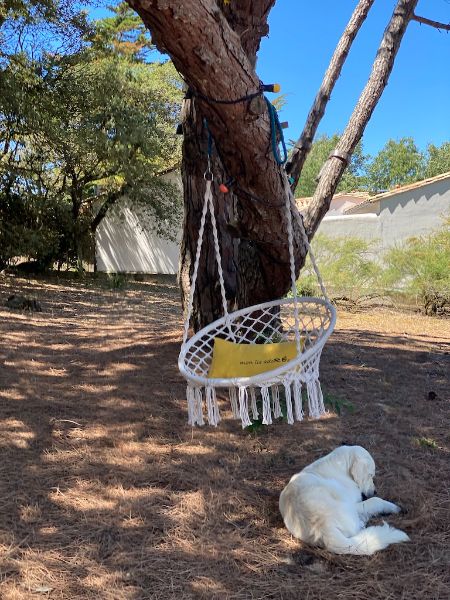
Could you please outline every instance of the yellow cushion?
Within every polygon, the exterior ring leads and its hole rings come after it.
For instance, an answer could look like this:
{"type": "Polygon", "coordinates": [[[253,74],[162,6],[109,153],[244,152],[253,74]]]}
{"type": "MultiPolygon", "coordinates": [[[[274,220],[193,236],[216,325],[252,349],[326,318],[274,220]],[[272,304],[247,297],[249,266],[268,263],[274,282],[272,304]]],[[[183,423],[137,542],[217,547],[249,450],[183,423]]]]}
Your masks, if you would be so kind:
{"type": "Polygon", "coordinates": [[[290,342],[273,343],[261,344],[239,344],[218,338],[215,338],[214,343],[212,360],[208,376],[211,378],[228,378],[247,377],[259,374],[279,367],[288,362],[296,357],[297,353],[296,342],[290,342]]]}

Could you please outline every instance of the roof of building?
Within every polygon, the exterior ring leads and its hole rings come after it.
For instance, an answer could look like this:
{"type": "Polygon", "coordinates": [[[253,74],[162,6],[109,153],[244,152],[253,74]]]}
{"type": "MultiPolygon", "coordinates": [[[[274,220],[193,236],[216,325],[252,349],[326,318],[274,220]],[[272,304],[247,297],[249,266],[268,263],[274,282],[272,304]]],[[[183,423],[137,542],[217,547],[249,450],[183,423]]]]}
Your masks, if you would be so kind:
{"type": "Polygon", "coordinates": [[[358,209],[369,204],[392,197],[393,196],[419,188],[446,179],[450,179],[450,171],[445,173],[429,178],[412,183],[401,186],[398,186],[388,191],[377,194],[366,199],[366,201],[353,207],[349,207],[345,212],[345,214],[349,214],[358,209]]]}
{"type": "MultiPolygon", "coordinates": [[[[347,198],[355,201],[359,205],[367,200],[370,196],[369,192],[359,191],[353,191],[351,192],[339,192],[333,196],[332,200],[338,200],[342,198],[347,198]]],[[[302,197],[296,199],[296,204],[299,210],[305,209],[312,200],[312,196],[309,197],[302,197]]]]}

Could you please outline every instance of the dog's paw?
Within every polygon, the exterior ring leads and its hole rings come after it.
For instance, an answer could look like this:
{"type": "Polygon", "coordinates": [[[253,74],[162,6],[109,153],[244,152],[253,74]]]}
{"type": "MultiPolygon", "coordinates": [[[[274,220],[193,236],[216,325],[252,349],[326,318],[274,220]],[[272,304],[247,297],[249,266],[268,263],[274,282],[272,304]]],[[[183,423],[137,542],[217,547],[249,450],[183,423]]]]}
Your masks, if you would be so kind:
{"type": "Polygon", "coordinates": [[[392,530],[395,532],[395,543],[409,542],[410,540],[409,536],[403,531],[395,529],[392,530]]]}
{"type": "Polygon", "coordinates": [[[384,500],[383,503],[382,510],[383,511],[379,513],[380,516],[392,514],[402,514],[406,513],[406,510],[402,507],[391,502],[384,500]]]}
{"type": "Polygon", "coordinates": [[[397,505],[393,503],[389,503],[391,504],[393,508],[392,513],[404,515],[408,513],[408,512],[407,508],[401,505],[397,505]]]}

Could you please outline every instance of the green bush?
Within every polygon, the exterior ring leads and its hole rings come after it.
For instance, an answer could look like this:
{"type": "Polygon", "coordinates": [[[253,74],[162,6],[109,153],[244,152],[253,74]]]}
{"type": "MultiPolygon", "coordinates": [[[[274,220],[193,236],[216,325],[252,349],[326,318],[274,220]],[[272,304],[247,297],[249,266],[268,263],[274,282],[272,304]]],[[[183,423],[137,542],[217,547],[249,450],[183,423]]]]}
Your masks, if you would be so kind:
{"type": "Polygon", "coordinates": [[[128,280],[126,274],[122,273],[108,273],[108,279],[109,289],[117,291],[126,289],[128,284],[128,280]]]}
{"type": "Polygon", "coordinates": [[[36,264],[36,270],[42,271],[52,267],[55,263],[64,264],[69,267],[76,266],[80,257],[91,263],[93,259],[93,239],[84,215],[78,219],[77,228],[74,229],[70,202],[64,197],[47,197],[24,193],[0,193],[0,270],[6,267],[13,266],[20,260],[25,259],[36,264]]]}
{"type": "MultiPolygon", "coordinates": [[[[357,237],[345,238],[332,238],[319,234],[314,239],[312,245],[314,254],[327,290],[332,299],[344,299],[356,303],[365,297],[377,294],[382,267],[372,259],[370,244],[357,237]]],[[[320,294],[317,279],[314,273],[311,262],[308,258],[297,284],[297,290],[300,295],[313,295],[320,294]]]]}
{"type": "Polygon", "coordinates": [[[383,275],[385,285],[389,287],[397,286],[405,293],[416,296],[427,314],[436,314],[443,313],[450,305],[450,219],[447,219],[442,228],[433,234],[409,239],[404,245],[393,248],[385,255],[386,268],[383,275]]]}

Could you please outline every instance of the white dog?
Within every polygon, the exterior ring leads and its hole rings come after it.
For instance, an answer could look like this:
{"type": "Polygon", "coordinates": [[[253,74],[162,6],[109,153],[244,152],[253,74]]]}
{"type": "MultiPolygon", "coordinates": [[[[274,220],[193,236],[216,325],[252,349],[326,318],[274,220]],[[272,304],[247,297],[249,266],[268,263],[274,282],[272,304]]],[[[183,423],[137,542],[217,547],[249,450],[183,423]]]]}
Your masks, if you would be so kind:
{"type": "Polygon", "coordinates": [[[292,535],[311,545],[321,546],[332,552],[340,554],[371,555],[391,544],[408,541],[409,537],[404,532],[386,525],[364,528],[368,520],[375,515],[401,512],[401,508],[392,503],[374,496],[375,492],[373,480],[375,473],[375,463],[370,454],[361,446],[341,446],[293,476],[280,495],[279,506],[285,525],[292,535]],[[369,498],[363,501],[362,496],[369,498]]]}

